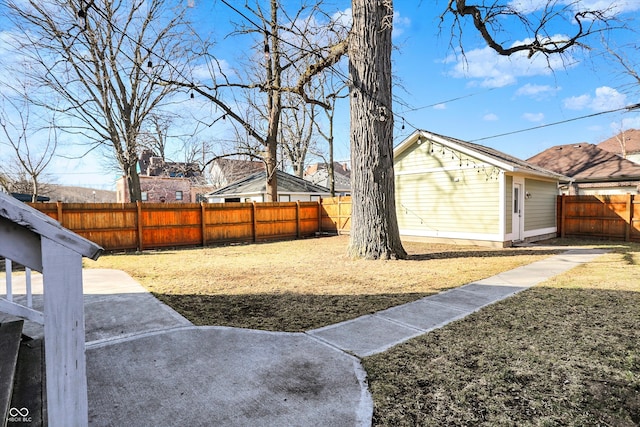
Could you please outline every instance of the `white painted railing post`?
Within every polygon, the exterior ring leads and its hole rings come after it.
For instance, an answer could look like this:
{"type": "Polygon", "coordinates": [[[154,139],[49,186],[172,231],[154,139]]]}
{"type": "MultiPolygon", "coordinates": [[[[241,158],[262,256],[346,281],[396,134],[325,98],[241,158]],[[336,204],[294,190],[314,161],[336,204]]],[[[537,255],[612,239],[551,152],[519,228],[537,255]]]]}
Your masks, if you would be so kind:
{"type": "Polygon", "coordinates": [[[44,309],[44,315],[47,404],[49,427],[88,426],[88,407],[85,350],[85,334],[82,277],[82,255],[46,238],[42,238],[44,309]]]}

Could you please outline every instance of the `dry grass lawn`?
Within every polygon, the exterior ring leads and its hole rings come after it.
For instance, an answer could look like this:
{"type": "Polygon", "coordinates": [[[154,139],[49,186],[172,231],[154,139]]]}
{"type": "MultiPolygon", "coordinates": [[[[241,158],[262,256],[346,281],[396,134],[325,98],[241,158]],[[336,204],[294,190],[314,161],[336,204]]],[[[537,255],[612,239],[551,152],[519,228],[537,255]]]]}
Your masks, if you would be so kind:
{"type": "Polygon", "coordinates": [[[375,402],[374,425],[391,426],[445,425],[450,426],[636,426],[640,423],[640,245],[605,244],[612,252],[511,298],[488,307],[464,319],[363,361],[375,402]]]}
{"type": "Polygon", "coordinates": [[[262,244],[145,252],[140,254],[104,255],[97,261],[84,261],[87,267],[120,269],[127,272],[163,301],[177,310],[197,325],[221,325],[281,331],[303,331],[349,319],[411,301],[436,292],[490,276],[549,256],[554,251],[521,249],[494,249],[406,242],[405,247],[410,255],[407,261],[371,261],[350,259],[345,255],[349,237],[339,236],[262,244]]]}

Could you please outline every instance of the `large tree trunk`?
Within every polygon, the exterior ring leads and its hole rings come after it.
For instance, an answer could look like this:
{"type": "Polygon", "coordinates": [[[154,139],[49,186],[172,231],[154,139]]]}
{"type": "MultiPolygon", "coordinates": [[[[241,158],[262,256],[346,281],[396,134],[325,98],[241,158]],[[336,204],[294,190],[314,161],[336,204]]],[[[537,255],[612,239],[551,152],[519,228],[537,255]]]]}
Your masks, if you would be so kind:
{"type": "Polygon", "coordinates": [[[271,0],[271,34],[265,34],[265,46],[271,46],[270,50],[265,50],[266,58],[266,73],[267,83],[270,88],[268,91],[268,98],[267,102],[268,112],[268,126],[266,140],[265,162],[266,168],[266,194],[267,202],[278,202],[278,188],[276,171],[277,167],[277,154],[278,138],[281,110],[281,95],[280,91],[281,81],[280,56],[278,41],[278,4],[277,0],[271,0]]]}
{"type": "Polygon", "coordinates": [[[391,72],[391,40],[393,9],[392,1],[353,0],[353,24],[349,46],[349,70],[353,85],[350,98],[351,116],[352,206],[352,219],[350,241],[348,252],[353,257],[372,259],[395,259],[407,257],[400,238],[396,215],[393,158],[393,126],[391,72]]]}
{"type": "Polygon", "coordinates": [[[141,201],[141,188],[139,175],[137,171],[137,162],[125,168],[126,172],[126,178],[128,186],[129,192],[129,197],[131,202],[141,201]]]}

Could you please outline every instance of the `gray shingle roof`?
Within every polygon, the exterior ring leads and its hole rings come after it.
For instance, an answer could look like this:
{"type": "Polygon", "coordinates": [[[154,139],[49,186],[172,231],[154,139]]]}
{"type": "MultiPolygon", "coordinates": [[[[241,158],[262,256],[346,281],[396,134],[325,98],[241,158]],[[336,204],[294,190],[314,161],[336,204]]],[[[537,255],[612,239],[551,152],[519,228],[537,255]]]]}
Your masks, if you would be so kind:
{"type": "MultiPolygon", "coordinates": [[[[208,194],[207,196],[228,195],[258,193],[266,192],[266,171],[259,171],[248,176],[227,186],[208,194]]],[[[277,169],[276,174],[278,186],[278,192],[295,193],[329,193],[329,189],[312,183],[305,180],[281,171],[277,169]]]]}

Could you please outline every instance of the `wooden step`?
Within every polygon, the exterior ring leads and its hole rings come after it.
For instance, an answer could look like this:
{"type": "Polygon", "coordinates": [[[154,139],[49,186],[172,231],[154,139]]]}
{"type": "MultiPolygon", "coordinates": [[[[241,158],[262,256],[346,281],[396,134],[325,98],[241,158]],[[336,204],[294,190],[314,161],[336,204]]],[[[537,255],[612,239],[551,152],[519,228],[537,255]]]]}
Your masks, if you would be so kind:
{"type": "Polygon", "coordinates": [[[6,426],[10,414],[12,393],[21,340],[23,324],[25,322],[19,319],[18,321],[8,322],[0,324],[0,348],[2,348],[2,352],[0,352],[0,414],[1,426],[6,426]]]}
{"type": "Polygon", "coordinates": [[[42,339],[31,339],[23,334],[19,354],[15,377],[11,407],[14,413],[14,417],[9,417],[7,427],[20,426],[40,427],[46,424],[46,394],[45,383],[44,344],[42,339]]]}

